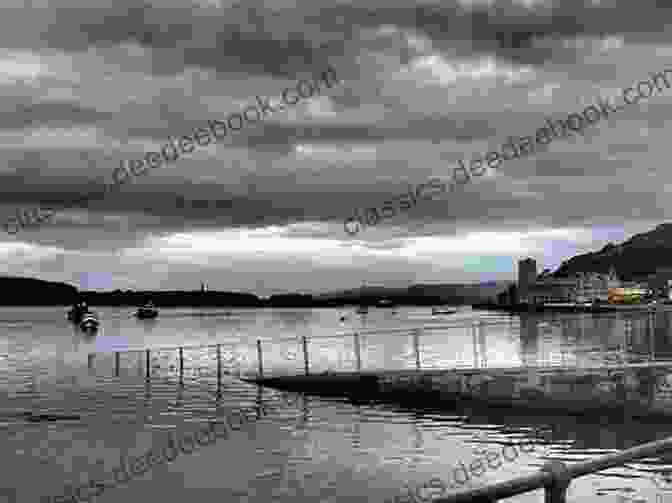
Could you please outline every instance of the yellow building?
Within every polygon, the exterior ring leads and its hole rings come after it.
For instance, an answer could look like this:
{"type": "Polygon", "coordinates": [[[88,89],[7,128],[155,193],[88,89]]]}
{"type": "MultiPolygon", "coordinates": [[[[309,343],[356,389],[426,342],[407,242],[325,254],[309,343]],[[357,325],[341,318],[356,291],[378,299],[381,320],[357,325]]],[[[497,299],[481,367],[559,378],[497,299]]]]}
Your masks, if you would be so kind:
{"type": "Polygon", "coordinates": [[[609,288],[608,293],[608,302],[612,304],[628,304],[641,302],[642,298],[647,294],[647,289],[634,287],[623,287],[621,288],[609,288]]]}

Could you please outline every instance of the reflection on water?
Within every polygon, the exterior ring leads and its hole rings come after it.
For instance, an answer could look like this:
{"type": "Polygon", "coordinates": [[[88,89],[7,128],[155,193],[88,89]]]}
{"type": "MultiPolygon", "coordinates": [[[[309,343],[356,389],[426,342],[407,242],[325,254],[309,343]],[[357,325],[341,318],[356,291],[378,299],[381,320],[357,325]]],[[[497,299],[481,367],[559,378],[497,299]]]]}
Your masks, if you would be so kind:
{"type": "MultiPolygon", "coordinates": [[[[118,465],[120,455],[136,456],[163,442],[166,430],[197,430],[201,422],[219,418],[239,407],[258,408],[262,402],[278,409],[231,438],[177,459],[102,495],[96,501],[182,501],[196,498],[199,502],[240,501],[252,502],[383,501],[400,493],[405,483],[419,485],[435,476],[446,480],[451,469],[463,461],[466,465],[484,450],[498,450],[507,443],[533,440],[537,450],[465,484],[470,488],[531,472],[551,458],[571,462],[594,457],[672,435],[670,421],[652,419],[635,421],[621,416],[543,415],[517,410],[427,404],[423,411],[395,405],[301,396],[248,385],[236,378],[237,372],[256,370],[256,339],[263,339],[265,368],[287,367],[287,354],[293,355],[292,365],[302,371],[304,358],[296,337],[310,336],[311,370],[354,368],[354,337],[327,338],[335,333],[437,324],[429,308],[400,308],[395,317],[387,310],[370,309],[366,323],[353,313],[342,323],[340,310],[231,310],[230,316],[223,311],[164,310],[154,324],[137,322],[123,309],[100,309],[103,327],[99,336],[85,340],[65,321],[62,309],[0,309],[0,354],[8,355],[0,360],[0,461],[3,467],[3,488],[17,488],[19,503],[61,493],[65,484],[79,485],[118,465]],[[122,353],[118,377],[113,354],[98,355],[89,363],[88,352],[171,347],[181,345],[220,344],[224,372],[218,387],[215,348],[184,350],[183,386],[177,378],[178,359],[174,350],[152,351],[150,382],[145,382],[144,353],[122,353]],[[81,416],[81,420],[30,422],[26,413],[81,416]]],[[[422,367],[447,368],[451,366],[515,367],[529,365],[597,366],[607,363],[670,358],[669,314],[526,315],[519,318],[485,313],[491,325],[471,327],[476,314],[465,309],[454,316],[463,326],[426,329],[420,338],[422,367]]],[[[652,475],[669,467],[660,459],[649,459],[576,480],[570,488],[569,501],[614,501],[617,494],[656,500],[652,475]]],[[[415,350],[412,336],[386,333],[361,336],[364,368],[415,368],[415,350]]],[[[644,400],[672,400],[672,378],[663,372],[642,369],[618,382],[631,388],[644,400]]],[[[540,491],[510,501],[541,501],[540,491]]],[[[603,392],[618,392],[618,387],[603,392]]]]}

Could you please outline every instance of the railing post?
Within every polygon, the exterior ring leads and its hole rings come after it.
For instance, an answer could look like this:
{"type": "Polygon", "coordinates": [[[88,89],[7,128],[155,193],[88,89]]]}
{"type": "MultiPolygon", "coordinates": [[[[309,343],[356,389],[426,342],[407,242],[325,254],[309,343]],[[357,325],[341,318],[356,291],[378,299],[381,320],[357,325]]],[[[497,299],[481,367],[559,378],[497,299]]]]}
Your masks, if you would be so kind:
{"type": "Polygon", "coordinates": [[[473,368],[480,368],[479,359],[478,347],[477,334],[477,322],[473,321],[470,327],[471,330],[474,359],[473,368]]]}
{"type": "Polygon", "coordinates": [[[552,484],[545,486],[545,503],[566,503],[566,491],[571,481],[571,477],[569,476],[567,467],[562,461],[554,460],[545,464],[540,470],[550,473],[553,478],[552,484]]]}
{"type": "Polygon", "coordinates": [[[178,350],[179,368],[179,380],[181,384],[183,380],[184,361],[183,354],[183,348],[179,346],[178,350]]]}
{"type": "Polygon", "coordinates": [[[119,352],[115,352],[115,376],[118,377],[119,377],[120,371],[120,354],[119,352]]]}
{"type": "Polygon", "coordinates": [[[361,359],[360,344],[359,335],[356,331],[354,334],[354,346],[356,361],[356,366],[357,372],[361,372],[361,359]]]}
{"type": "Polygon", "coordinates": [[[150,379],[150,350],[148,349],[146,349],[146,379],[150,379]]]}
{"type": "Polygon", "coordinates": [[[479,318],[478,323],[479,354],[480,358],[483,368],[487,368],[488,364],[487,357],[487,345],[486,341],[487,333],[487,324],[483,320],[479,318]]]}
{"type": "Polygon", "coordinates": [[[416,370],[420,370],[421,366],[419,341],[420,337],[421,329],[414,329],[413,332],[413,337],[414,347],[416,359],[416,370]]]}
{"type": "Polygon", "coordinates": [[[258,365],[258,369],[259,377],[263,379],[263,355],[262,351],[261,340],[257,338],[257,345],[258,365]]]}
{"type": "Polygon", "coordinates": [[[216,348],[217,352],[217,375],[218,389],[221,381],[222,370],[221,359],[221,346],[219,343],[216,348]]]}
{"type": "Polygon", "coordinates": [[[302,336],[302,340],[304,357],[304,361],[305,375],[308,376],[309,374],[309,357],[308,353],[307,340],[306,336],[302,336]]]}

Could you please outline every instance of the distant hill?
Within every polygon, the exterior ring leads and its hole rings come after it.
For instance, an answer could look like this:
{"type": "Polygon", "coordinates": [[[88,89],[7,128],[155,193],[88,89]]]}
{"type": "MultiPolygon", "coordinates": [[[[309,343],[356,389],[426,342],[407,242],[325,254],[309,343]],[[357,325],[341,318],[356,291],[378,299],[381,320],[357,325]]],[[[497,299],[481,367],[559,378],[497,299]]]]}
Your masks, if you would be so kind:
{"type": "Polygon", "coordinates": [[[335,299],[353,301],[361,299],[366,303],[371,298],[386,298],[401,303],[410,302],[410,299],[414,299],[413,303],[425,298],[429,304],[467,304],[479,302],[494,298],[499,293],[506,290],[512,281],[491,281],[486,283],[468,284],[423,284],[413,285],[407,288],[389,288],[372,286],[361,289],[354,289],[330,293],[318,297],[322,299],[335,299]]]}
{"type": "Polygon", "coordinates": [[[658,268],[672,268],[672,224],[665,223],[648,232],[638,234],[620,244],[609,243],[600,250],[576,256],[562,263],[553,274],[554,277],[568,277],[580,272],[592,272],[607,273],[612,265],[621,279],[629,280],[655,273],[658,268]]]}
{"type": "Polygon", "coordinates": [[[110,292],[82,291],[82,295],[91,306],[139,306],[150,300],[158,307],[262,307],[262,302],[257,296],[247,293],[209,291],[203,292],[199,290],[195,291],[125,291],[118,290],[110,292]]]}
{"type": "Polygon", "coordinates": [[[332,307],[363,304],[372,306],[378,305],[380,300],[387,299],[398,305],[415,305],[466,304],[482,302],[493,298],[508,287],[511,282],[491,282],[479,284],[438,284],[414,285],[407,288],[389,288],[372,286],[319,295],[309,295],[296,293],[273,295],[267,299],[262,299],[253,294],[236,292],[198,291],[80,291],[71,285],[28,278],[0,277],[0,286],[5,295],[0,296],[0,305],[8,306],[71,305],[80,300],[86,300],[90,306],[139,306],[151,299],[157,307],[174,307],[183,306],[206,307],[332,307]]]}
{"type": "Polygon", "coordinates": [[[78,291],[76,287],[63,283],[46,281],[37,279],[16,277],[0,276],[0,305],[7,306],[67,305],[70,305],[78,299],[78,291]]]}
{"type": "Polygon", "coordinates": [[[512,282],[510,281],[491,281],[491,282],[472,284],[427,284],[415,285],[409,288],[409,293],[416,294],[420,294],[428,296],[439,297],[443,303],[450,304],[468,304],[480,302],[496,298],[496,295],[506,290],[512,282]]]}

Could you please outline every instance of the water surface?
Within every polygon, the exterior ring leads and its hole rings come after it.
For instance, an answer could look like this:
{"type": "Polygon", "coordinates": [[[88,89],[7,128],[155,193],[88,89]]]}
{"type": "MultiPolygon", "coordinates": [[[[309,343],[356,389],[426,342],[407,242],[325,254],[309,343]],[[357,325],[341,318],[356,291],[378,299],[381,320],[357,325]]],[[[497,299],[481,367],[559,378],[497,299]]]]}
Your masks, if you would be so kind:
{"type": "MultiPolygon", "coordinates": [[[[135,321],[129,309],[101,308],[102,330],[98,336],[89,339],[71,327],[62,308],[0,309],[0,387],[4,492],[16,488],[16,501],[36,501],[41,496],[62,494],[64,486],[101,478],[119,464],[119,455],[139,456],[153,446],[165,446],[167,432],[187,433],[244,406],[253,411],[262,403],[276,408],[230,437],[186,455],[102,494],[96,501],[216,501],[384,501],[403,491],[404,484],[418,484],[437,476],[449,482],[453,468],[461,462],[468,466],[484,449],[497,450],[510,443],[533,441],[536,450],[466,483],[468,488],[534,471],[550,458],[574,462],[672,435],[672,424],[633,422],[616,417],[564,417],[533,415],[520,411],[434,408],[428,403],[426,410],[409,410],[393,404],[361,403],[279,392],[243,383],[237,375],[257,371],[256,341],[261,338],[265,372],[286,372],[304,369],[301,336],[309,337],[310,366],[313,371],[354,369],[354,330],[361,334],[363,368],[415,368],[416,356],[411,328],[425,326],[419,340],[422,367],[554,365],[576,366],[670,358],[669,314],[545,315],[514,317],[495,313],[475,313],[466,308],[455,316],[432,317],[429,308],[373,309],[364,319],[345,309],[221,310],[163,309],[157,321],[135,321]],[[145,381],[144,352],[122,353],[119,376],[115,376],[113,351],[139,350],[151,347],[151,381],[145,381]],[[38,414],[76,414],[80,420],[30,422],[22,412],[38,414]],[[214,345],[209,348],[185,350],[183,383],[178,380],[176,350],[177,345],[214,345]],[[223,374],[218,388],[215,344],[220,344],[223,374]],[[471,327],[478,314],[493,325],[471,327]],[[409,330],[391,334],[392,327],[409,330]],[[101,352],[91,362],[87,354],[101,352]]],[[[651,475],[667,467],[661,460],[648,460],[577,480],[571,487],[569,501],[617,501],[616,495],[628,495],[643,502],[656,500],[651,475]]],[[[541,490],[510,501],[542,501],[541,490]]]]}

